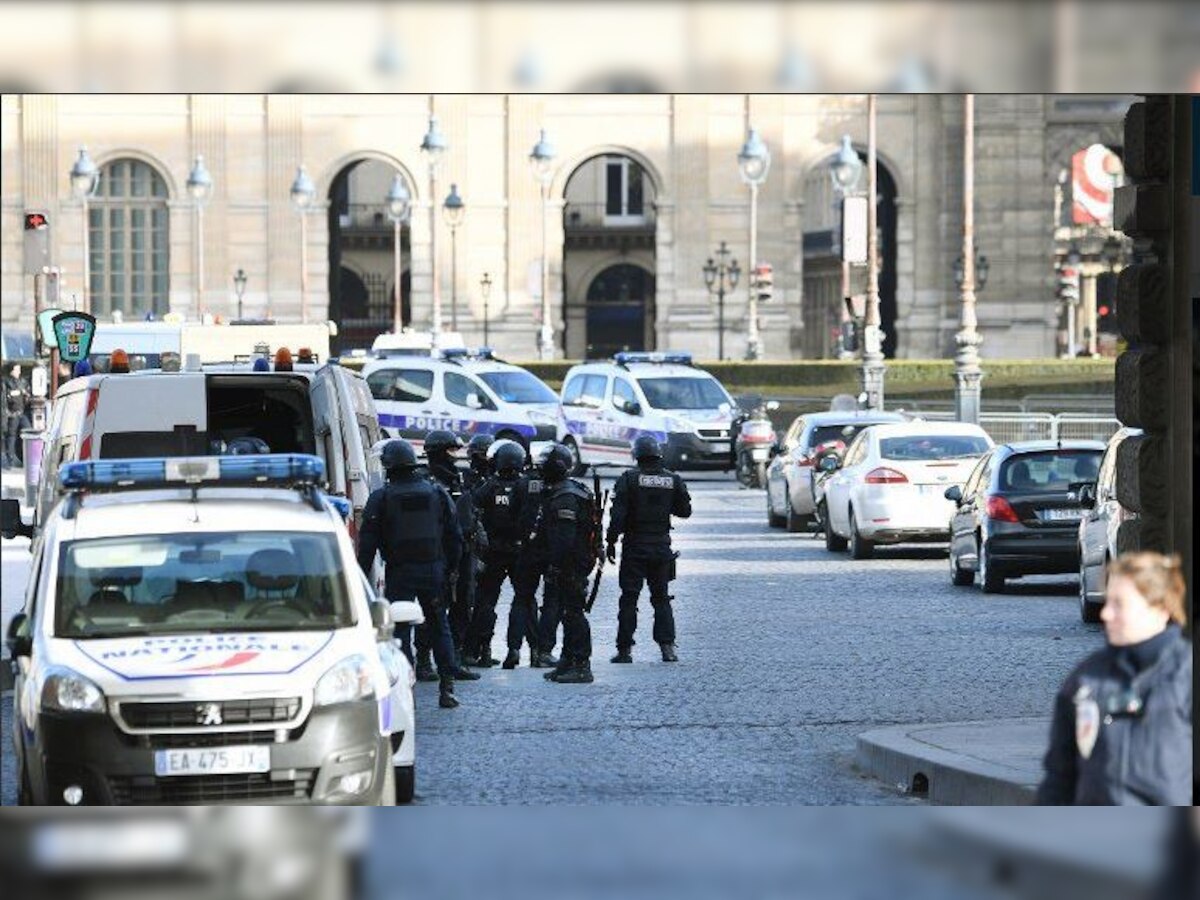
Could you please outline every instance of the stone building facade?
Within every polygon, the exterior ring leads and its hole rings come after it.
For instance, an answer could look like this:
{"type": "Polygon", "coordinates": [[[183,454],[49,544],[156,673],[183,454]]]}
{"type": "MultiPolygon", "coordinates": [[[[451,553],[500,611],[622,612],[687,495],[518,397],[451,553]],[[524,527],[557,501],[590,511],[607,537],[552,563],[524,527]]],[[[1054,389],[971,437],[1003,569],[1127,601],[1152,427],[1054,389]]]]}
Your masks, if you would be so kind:
{"type": "MultiPolygon", "coordinates": [[[[750,125],[760,130],[773,160],[758,202],[758,260],[774,266],[774,299],[759,307],[765,359],[834,356],[842,290],[828,164],[844,133],[865,156],[867,129],[864,95],[4,95],[0,104],[0,294],[5,328],[32,327],[34,279],[23,271],[23,212],[44,211],[51,222],[51,261],[62,269],[62,305],[83,304],[84,205],[72,195],[68,174],[82,144],[109,180],[88,204],[93,312],[211,314],[231,318],[237,310],[232,274],[245,270],[244,315],[299,320],[303,266],[307,271],[309,318],[339,321],[342,346],[363,346],[393,322],[395,226],[383,200],[394,173],[401,173],[412,196],[411,214],[401,225],[401,298],[406,325],[430,328],[435,260],[444,327],[450,327],[452,298],[460,331],[469,344],[481,341],[486,301],[489,344],[512,359],[533,358],[540,321],[543,226],[557,355],[578,358],[626,348],[689,350],[702,359],[717,356],[717,311],[701,270],[722,240],[748,270],[750,192],[740,179],[735,158],[750,125]],[[543,127],[556,151],[545,203],[527,158],[543,127]],[[197,154],[213,174],[214,192],[199,215],[184,185],[197,154]],[[288,191],[302,163],[317,188],[301,247],[301,218],[288,191]],[[449,144],[435,181],[419,148],[432,114],[449,144]],[[440,207],[454,182],[468,207],[453,241],[440,207]],[[486,272],[492,285],[485,302],[480,282],[486,272]]],[[[991,265],[978,309],[985,358],[1054,356],[1063,315],[1055,294],[1055,185],[1076,150],[1101,141],[1120,152],[1121,124],[1129,98],[990,95],[976,98],[976,243],[991,265]]],[[[886,352],[904,358],[950,356],[958,314],[953,268],[961,247],[963,97],[955,95],[883,95],[878,104],[880,283],[886,352]]],[[[743,355],[749,290],[745,278],[725,301],[726,356],[743,355]]]]}

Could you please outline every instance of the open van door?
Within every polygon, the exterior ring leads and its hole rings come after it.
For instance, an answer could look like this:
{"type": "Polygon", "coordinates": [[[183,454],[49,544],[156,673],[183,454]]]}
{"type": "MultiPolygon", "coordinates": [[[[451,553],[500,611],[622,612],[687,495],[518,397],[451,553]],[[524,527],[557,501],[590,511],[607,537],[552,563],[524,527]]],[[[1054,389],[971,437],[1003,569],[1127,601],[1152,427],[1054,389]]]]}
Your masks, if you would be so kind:
{"type": "Polygon", "coordinates": [[[348,497],[347,454],[344,444],[337,391],[330,365],[322,367],[314,373],[309,385],[312,402],[314,432],[318,454],[325,463],[328,489],[331,494],[348,497]]]}
{"type": "Polygon", "coordinates": [[[324,424],[318,425],[324,440],[338,457],[336,461],[325,460],[329,469],[331,491],[347,497],[352,502],[351,533],[356,536],[366,502],[371,491],[383,484],[384,476],[378,458],[371,455],[370,449],[382,436],[372,397],[364,379],[360,374],[333,364],[320,367],[313,377],[314,413],[320,402],[322,411],[318,416],[329,423],[328,441],[324,437],[324,424]]]}

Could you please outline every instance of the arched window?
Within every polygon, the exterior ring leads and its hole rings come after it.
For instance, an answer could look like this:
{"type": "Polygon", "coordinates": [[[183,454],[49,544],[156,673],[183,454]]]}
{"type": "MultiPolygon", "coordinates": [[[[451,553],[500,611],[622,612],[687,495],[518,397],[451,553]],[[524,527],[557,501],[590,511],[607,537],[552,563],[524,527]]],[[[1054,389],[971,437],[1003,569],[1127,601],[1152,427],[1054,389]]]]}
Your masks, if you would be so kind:
{"type": "Polygon", "coordinates": [[[101,315],[118,311],[129,317],[142,317],[149,311],[160,317],[169,309],[169,231],[166,181],[149,165],[136,159],[118,159],[103,166],[95,196],[89,206],[90,299],[93,313],[101,315]]]}

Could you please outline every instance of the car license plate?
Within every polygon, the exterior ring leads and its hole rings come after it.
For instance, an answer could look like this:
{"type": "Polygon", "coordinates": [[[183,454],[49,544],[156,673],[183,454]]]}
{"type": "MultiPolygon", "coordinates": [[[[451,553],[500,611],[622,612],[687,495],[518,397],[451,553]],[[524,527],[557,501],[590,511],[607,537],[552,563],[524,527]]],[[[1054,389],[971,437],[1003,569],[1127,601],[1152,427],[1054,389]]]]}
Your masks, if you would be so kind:
{"type": "Polygon", "coordinates": [[[1081,518],[1078,511],[1071,509],[1044,509],[1039,512],[1040,516],[1043,521],[1077,521],[1081,518]]]}
{"type": "Polygon", "coordinates": [[[713,453],[728,453],[730,450],[730,444],[727,442],[709,442],[709,451],[713,453]]]}
{"type": "Polygon", "coordinates": [[[155,774],[160,777],[221,774],[262,773],[270,771],[270,748],[266,746],[229,746],[231,747],[160,750],[155,752],[155,774]]]}

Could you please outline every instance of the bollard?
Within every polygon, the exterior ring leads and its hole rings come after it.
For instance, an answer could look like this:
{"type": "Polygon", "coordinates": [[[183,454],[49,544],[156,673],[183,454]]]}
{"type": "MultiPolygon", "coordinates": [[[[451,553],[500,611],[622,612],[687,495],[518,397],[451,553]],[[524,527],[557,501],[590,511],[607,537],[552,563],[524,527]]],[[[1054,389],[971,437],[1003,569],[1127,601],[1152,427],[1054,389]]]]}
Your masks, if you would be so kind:
{"type": "Polygon", "coordinates": [[[24,493],[24,507],[31,508],[36,505],[37,489],[40,473],[44,443],[42,431],[22,430],[21,435],[23,447],[24,493]]]}

